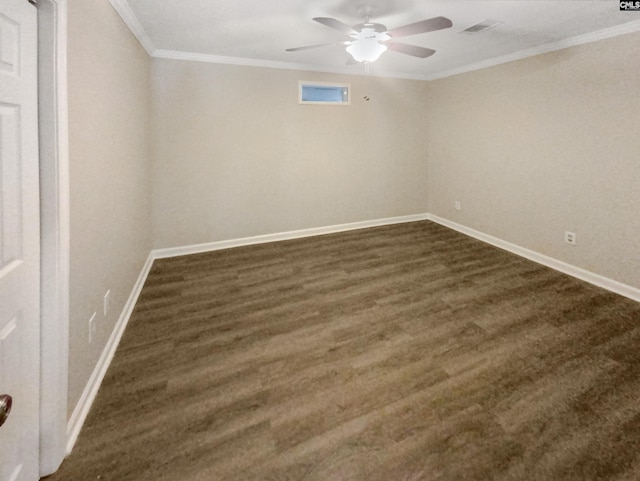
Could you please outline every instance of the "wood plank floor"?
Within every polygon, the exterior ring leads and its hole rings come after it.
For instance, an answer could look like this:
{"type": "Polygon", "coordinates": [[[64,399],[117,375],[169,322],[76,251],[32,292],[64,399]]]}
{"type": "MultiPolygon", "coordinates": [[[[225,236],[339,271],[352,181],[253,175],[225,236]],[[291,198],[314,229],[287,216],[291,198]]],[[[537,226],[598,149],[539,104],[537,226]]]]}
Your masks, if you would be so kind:
{"type": "Polygon", "coordinates": [[[69,480],[137,481],[256,480],[487,481],[640,480],[640,305],[432,223],[424,221],[156,261],[120,345],[73,453],[48,481],[69,480]]]}

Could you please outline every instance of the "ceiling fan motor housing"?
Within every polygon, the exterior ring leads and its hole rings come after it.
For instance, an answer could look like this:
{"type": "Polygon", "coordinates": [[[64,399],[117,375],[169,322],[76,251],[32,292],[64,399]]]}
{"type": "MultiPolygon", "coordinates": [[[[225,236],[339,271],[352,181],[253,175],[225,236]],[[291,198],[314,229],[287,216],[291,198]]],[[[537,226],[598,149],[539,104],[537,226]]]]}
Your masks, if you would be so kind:
{"type": "Polygon", "coordinates": [[[387,31],[387,27],[383,24],[367,22],[368,23],[363,23],[353,26],[353,29],[357,31],[361,31],[362,29],[367,28],[372,30],[378,33],[382,33],[387,31]]]}

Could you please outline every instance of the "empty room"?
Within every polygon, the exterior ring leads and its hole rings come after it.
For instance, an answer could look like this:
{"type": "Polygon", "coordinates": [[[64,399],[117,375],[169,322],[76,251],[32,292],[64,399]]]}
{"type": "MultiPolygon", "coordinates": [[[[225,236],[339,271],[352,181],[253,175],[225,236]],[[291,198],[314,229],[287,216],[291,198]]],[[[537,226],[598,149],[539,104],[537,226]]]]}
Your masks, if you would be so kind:
{"type": "Polygon", "coordinates": [[[627,481],[640,479],[640,126],[640,2],[612,0],[298,0],[233,2],[221,0],[3,0],[0,16],[0,481],[392,480],[627,481]]]}

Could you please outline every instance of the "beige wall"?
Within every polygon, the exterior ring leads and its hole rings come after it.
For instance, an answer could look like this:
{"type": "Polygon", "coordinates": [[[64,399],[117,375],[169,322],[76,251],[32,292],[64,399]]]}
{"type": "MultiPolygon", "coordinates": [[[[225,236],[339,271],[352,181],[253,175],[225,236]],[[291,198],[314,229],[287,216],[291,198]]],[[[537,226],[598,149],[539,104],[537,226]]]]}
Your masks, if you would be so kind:
{"type": "Polygon", "coordinates": [[[633,286],[640,289],[640,137],[637,132],[640,124],[640,34],[635,33],[429,83],[429,115],[425,117],[429,135],[429,209],[432,213],[524,247],[633,286]],[[564,230],[577,232],[577,245],[573,247],[563,243],[564,230]],[[461,211],[454,210],[455,199],[462,203],[461,211]]]}
{"type": "Polygon", "coordinates": [[[154,143],[154,247],[163,248],[426,212],[426,146],[424,132],[426,83],[422,82],[358,76],[349,76],[155,59],[153,63],[154,143]],[[298,80],[345,82],[352,84],[352,104],[348,106],[298,105],[297,98],[298,80]]]}
{"type": "Polygon", "coordinates": [[[149,119],[150,107],[150,59],[122,22],[107,0],[70,0],[68,4],[68,56],[70,152],[71,265],[70,280],[69,411],[73,410],[91,374],[151,248],[149,119]],[[93,312],[97,312],[97,335],[92,344],[88,344],[88,321],[93,312]],[[102,314],[102,299],[107,289],[111,289],[111,307],[107,318],[102,314]]]}

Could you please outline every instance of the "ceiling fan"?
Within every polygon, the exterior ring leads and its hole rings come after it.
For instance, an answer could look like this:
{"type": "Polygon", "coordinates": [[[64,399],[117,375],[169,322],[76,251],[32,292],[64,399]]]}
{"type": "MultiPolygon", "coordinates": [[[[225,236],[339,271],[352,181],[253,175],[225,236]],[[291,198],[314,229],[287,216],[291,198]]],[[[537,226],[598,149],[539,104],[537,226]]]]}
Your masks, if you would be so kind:
{"type": "Polygon", "coordinates": [[[434,54],[435,50],[419,46],[396,42],[395,39],[403,37],[445,29],[452,26],[452,21],[444,17],[435,17],[388,30],[386,26],[378,23],[371,23],[370,19],[373,13],[373,6],[366,5],[359,8],[359,14],[364,17],[364,22],[352,27],[334,18],[324,17],[314,17],[314,21],[348,35],[352,39],[341,42],[306,46],[286,49],[290,52],[319,48],[336,45],[345,45],[347,51],[355,61],[367,64],[376,60],[388,49],[407,55],[420,58],[426,58],[434,54]]]}

